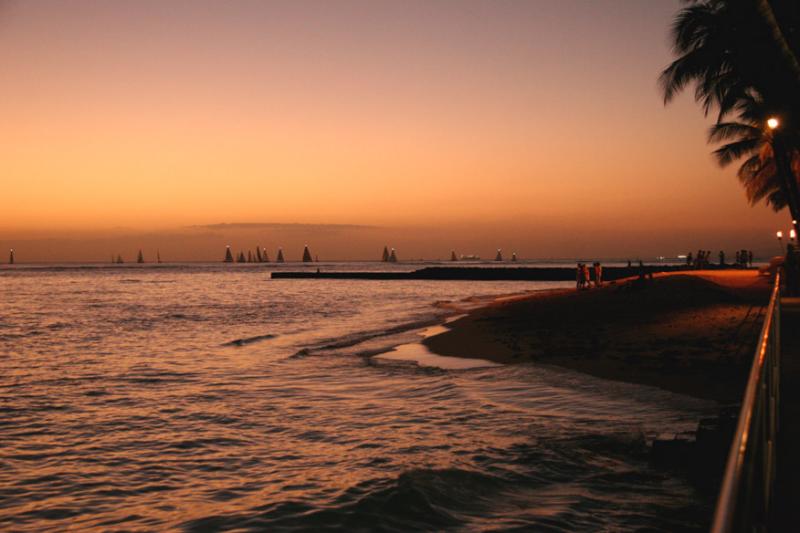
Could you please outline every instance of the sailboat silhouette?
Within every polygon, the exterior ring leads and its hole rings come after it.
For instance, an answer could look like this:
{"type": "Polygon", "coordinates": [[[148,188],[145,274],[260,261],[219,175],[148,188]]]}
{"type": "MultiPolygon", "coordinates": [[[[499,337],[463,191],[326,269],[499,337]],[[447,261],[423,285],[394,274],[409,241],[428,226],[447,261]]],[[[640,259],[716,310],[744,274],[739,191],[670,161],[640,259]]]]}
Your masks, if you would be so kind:
{"type": "Polygon", "coordinates": [[[228,263],[232,263],[234,260],[232,255],[231,250],[229,245],[226,246],[226,251],[225,255],[224,262],[228,263]]]}
{"type": "Polygon", "coordinates": [[[390,257],[389,254],[388,248],[386,245],[383,250],[382,258],[381,261],[384,262],[388,262],[390,257]]]}
{"type": "Polygon", "coordinates": [[[310,252],[307,245],[304,246],[303,259],[302,257],[303,262],[313,262],[310,252]]]}
{"type": "Polygon", "coordinates": [[[144,259],[143,254],[141,249],[140,249],[137,256],[137,263],[141,264],[144,263],[144,259]]]}
{"type": "Polygon", "coordinates": [[[282,250],[282,248],[279,248],[277,253],[277,257],[276,261],[279,263],[283,263],[284,261],[284,256],[282,250]]]}

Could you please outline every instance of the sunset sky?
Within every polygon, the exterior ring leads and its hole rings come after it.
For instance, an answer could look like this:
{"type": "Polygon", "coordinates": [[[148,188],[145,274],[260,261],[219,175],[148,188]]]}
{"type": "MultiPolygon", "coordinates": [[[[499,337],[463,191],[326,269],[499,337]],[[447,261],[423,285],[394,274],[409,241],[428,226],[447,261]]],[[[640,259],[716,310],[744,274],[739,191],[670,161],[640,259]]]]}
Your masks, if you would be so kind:
{"type": "MultiPolygon", "coordinates": [[[[403,242],[407,256],[448,256],[451,246],[486,255],[499,246],[529,257],[613,256],[642,255],[731,246],[772,250],[774,229],[787,226],[788,215],[748,206],[732,168],[718,169],[704,138],[709,124],[688,93],[664,108],[657,86],[658,73],[671,61],[667,32],[680,3],[672,1],[286,1],[0,1],[0,174],[2,181],[0,247],[23,243],[30,260],[102,260],[123,247],[124,252],[196,230],[186,228],[219,223],[349,224],[372,227],[369,239],[359,229],[336,241],[311,231],[296,238],[309,239],[330,258],[368,258],[374,247],[390,238],[403,242]]],[[[209,239],[184,247],[176,259],[202,259],[235,234],[202,231],[209,239]]],[[[282,243],[265,231],[262,246],[300,246],[302,242],[282,243]]]]}

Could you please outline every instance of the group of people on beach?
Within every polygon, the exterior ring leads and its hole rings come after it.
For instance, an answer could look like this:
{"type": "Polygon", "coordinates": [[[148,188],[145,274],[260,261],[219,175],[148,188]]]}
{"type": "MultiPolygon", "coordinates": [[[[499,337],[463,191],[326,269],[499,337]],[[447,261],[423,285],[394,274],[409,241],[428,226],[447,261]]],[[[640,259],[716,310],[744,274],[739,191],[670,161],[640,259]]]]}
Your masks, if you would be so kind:
{"type": "MultiPolygon", "coordinates": [[[[689,252],[686,257],[686,263],[688,267],[699,268],[697,269],[708,267],[711,263],[711,250],[698,250],[696,256],[689,252]]],[[[743,249],[736,252],[736,257],[735,266],[744,267],[752,267],[753,257],[753,251],[743,249]]],[[[719,262],[720,267],[726,265],[726,253],[721,249],[718,254],[719,262]]]]}
{"type": "Polygon", "coordinates": [[[591,288],[592,284],[596,287],[602,286],[602,265],[598,262],[594,262],[591,268],[585,263],[578,263],[576,271],[576,286],[578,290],[588,289],[591,288]]]}

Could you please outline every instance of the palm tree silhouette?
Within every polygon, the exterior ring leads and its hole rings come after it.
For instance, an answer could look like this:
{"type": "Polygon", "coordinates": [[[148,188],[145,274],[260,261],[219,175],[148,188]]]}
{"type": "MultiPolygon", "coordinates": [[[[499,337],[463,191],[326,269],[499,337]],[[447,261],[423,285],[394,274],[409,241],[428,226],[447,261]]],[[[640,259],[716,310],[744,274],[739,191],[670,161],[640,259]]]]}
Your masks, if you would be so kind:
{"type": "Polygon", "coordinates": [[[796,27],[800,19],[800,12],[792,0],[689,0],[689,5],[679,12],[672,27],[673,49],[677,57],[662,73],[659,80],[666,104],[689,85],[694,84],[694,96],[707,116],[713,109],[717,111],[716,123],[709,134],[709,142],[731,141],[715,151],[718,162],[724,166],[742,157],[748,156],[738,173],[751,203],[764,199],[775,209],[788,205],[795,220],[800,219],[800,195],[797,183],[796,161],[800,138],[798,131],[800,120],[800,64],[797,60],[800,37],[783,29],[796,27]],[[766,132],[764,120],[774,114],[782,118],[780,131],[766,132]]]}

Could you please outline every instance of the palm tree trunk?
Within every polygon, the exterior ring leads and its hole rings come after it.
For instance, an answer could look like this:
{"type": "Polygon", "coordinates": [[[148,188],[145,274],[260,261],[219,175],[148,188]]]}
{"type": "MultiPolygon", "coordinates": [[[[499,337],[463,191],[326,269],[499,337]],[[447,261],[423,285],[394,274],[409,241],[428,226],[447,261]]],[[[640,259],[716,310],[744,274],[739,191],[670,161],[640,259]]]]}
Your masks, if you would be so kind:
{"type": "Polygon", "coordinates": [[[763,20],[771,31],[773,39],[780,52],[786,66],[793,76],[797,85],[800,87],[800,62],[791,47],[788,43],[776,18],[773,10],[768,0],[758,0],[756,3],[763,20]]]}

